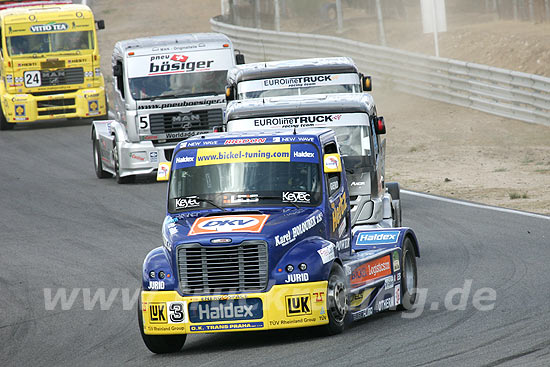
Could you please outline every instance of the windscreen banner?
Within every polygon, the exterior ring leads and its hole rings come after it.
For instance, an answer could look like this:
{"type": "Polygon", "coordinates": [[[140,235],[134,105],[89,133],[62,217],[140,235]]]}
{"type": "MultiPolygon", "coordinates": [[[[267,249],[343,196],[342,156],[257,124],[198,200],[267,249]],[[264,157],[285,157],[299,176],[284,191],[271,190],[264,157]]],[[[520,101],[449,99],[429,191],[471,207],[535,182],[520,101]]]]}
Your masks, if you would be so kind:
{"type": "Polygon", "coordinates": [[[223,71],[233,67],[233,56],[230,49],[224,49],[222,50],[211,50],[187,52],[175,52],[142,56],[129,56],[127,63],[128,78],[133,78],[180,73],[184,73],[214,71],[223,71]]]}
{"type": "Polygon", "coordinates": [[[242,94],[255,91],[260,91],[278,89],[313,87],[321,86],[340,85],[358,84],[360,83],[358,75],[353,73],[349,73],[345,74],[326,74],[318,75],[296,76],[276,78],[246,81],[240,82],[238,88],[238,92],[242,94]]]}
{"type": "Polygon", "coordinates": [[[245,131],[270,128],[295,128],[316,127],[347,126],[369,125],[369,116],[365,113],[341,113],[339,114],[322,114],[310,115],[288,116],[260,117],[261,118],[241,119],[228,121],[227,127],[228,131],[245,131]]]}

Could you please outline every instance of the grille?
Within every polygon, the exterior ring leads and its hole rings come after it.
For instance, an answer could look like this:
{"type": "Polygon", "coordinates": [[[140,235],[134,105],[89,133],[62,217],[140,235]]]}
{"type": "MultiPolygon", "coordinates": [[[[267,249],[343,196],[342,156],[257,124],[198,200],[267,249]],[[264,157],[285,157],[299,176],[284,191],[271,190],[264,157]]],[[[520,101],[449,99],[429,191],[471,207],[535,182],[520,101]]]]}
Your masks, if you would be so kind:
{"type": "Polygon", "coordinates": [[[41,70],[41,86],[51,86],[73,84],[82,84],[84,81],[84,72],[82,67],[77,68],[72,68],[62,69],[51,71],[41,70]]]}
{"type": "Polygon", "coordinates": [[[59,99],[51,100],[37,101],[37,107],[40,108],[62,107],[67,106],[74,106],[75,104],[75,99],[73,98],[69,98],[65,99],[59,99]]]}
{"type": "Polygon", "coordinates": [[[262,241],[245,241],[239,245],[225,246],[202,246],[198,244],[185,244],[178,246],[177,257],[181,292],[188,293],[215,293],[263,291],[267,284],[267,244],[262,241]]]}
{"type": "Polygon", "coordinates": [[[67,114],[76,113],[76,109],[74,108],[62,108],[64,109],[48,110],[39,110],[38,113],[39,116],[57,115],[60,114],[67,114]]]}
{"type": "Polygon", "coordinates": [[[177,112],[173,113],[156,114],[152,114],[149,116],[151,132],[154,135],[174,132],[178,132],[183,130],[188,131],[211,131],[214,127],[223,125],[223,113],[221,109],[215,109],[211,110],[194,111],[187,113],[181,113],[177,112]]]}

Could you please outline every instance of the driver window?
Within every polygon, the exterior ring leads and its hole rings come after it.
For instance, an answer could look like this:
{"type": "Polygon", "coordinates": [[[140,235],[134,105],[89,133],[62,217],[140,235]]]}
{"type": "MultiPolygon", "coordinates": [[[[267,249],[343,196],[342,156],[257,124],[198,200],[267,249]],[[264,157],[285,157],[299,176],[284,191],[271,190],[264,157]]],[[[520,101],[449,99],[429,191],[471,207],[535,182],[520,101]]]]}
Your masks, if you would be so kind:
{"type": "Polygon", "coordinates": [[[123,80],[124,76],[124,72],[123,65],[121,60],[117,60],[116,64],[119,69],[120,69],[121,73],[121,75],[117,76],[116,79],[116,86],[120,93],[121,93],[122,99],[125,99],[124,86],[123,80]]]}

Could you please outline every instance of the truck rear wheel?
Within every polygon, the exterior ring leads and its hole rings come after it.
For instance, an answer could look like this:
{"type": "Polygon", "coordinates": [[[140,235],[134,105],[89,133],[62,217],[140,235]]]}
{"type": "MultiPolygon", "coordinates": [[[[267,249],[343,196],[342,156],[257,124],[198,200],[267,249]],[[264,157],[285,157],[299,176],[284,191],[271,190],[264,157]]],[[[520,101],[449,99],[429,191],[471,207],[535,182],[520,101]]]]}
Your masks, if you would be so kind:
{"type": "Polygon", "coordinates": [[[103,170],[103,166],[102,162],[100,149],[99,144],[99,140],[95,137],[95,133],[94,131],[93,143],[94,165],[96,176],[100,179],[106,178],[111,176],[109,173],[103,170]]]}
{"type": "Polygon", "coordinates": [[[138,323],[141,335],[144,342],[148,349],[152,352],[158,354],[174,353],[180,351],[184,344],[186,340],[187,334],[175,335],[148,335],[144,333],[143,324],[142,306],[141,301],[141,296],[140,296],[137,309],[138,315],[138,323]]]}
{"type": "Polygon", "coordinates": [[[0,130],[10,130],[14,128],[16,126],[14,125],[16,124],[7,122],[2,110],[0,106],[0,130]]]}
{"type": "Polygon", "coordinates": [[[327,312],[329,320],[329,324],[325,325],[323,330],[325,335],[333,335],[341,333],[344,329],[345,325],[346,315],[349,308],[347,284],[344,271],[342,267],[338,263],[334,263],[329,276],[327,294],[327,312]]]}
{"type": "Polygon", "coordinates": [[[401,266],[402,270],[401,291],[401,298],[402,304],[398,306],[398,310],[408,310],[412,308],[416,301],[417,296],[416,292],[417,284],[417,275],[416,254],[410,238],[407,237],[404,242],[402,254],[401,266]]]}

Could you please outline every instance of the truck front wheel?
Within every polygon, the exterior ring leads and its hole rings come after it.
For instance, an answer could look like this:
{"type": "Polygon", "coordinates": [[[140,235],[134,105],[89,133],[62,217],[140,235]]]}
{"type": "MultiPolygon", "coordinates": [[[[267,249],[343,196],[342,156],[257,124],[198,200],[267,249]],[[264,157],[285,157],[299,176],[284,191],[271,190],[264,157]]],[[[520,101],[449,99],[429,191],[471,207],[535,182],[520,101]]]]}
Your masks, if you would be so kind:
{"type": "Polygon", "coordinates": [[[138,322],[141,335],[144,342],[148,349],[152,352],[158,354],[174,353],[180,351],[184,344],[186,340],[186,334],[176,335],[148,335],[144,333],[143,324],[142,306],[140,297],[138,304],[138,322]]]}
{"type": "Polygon", "coordinates": [[[398,306],[398,309],[403,310],[408,310],[412,308],[416,301],[417,275],[416,254],[410,238],[406,238],[403,246],[401,266],[402,268],[402,273],[401,298],[402,304],[398,306]]]}
{"type": "Polygon", "coordinates": [[[0,130],[10,130],[14,128],[15,126],[15,124],[13,123],[9,123],[5,117],[1,108],[0,106],[0,130]]]}
{"type": "Polygon", "coordinates": [[[338,263],[334,263],[329,276],[327,294],[327,312],[329,320],[328,324],[324,326],[324,333],[327,335],[333,335],[341,333],[344,330],[346,315],[349,308],[347,284],[344,271],[342,267],[338,263]]]}

